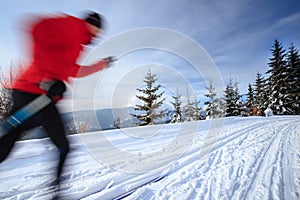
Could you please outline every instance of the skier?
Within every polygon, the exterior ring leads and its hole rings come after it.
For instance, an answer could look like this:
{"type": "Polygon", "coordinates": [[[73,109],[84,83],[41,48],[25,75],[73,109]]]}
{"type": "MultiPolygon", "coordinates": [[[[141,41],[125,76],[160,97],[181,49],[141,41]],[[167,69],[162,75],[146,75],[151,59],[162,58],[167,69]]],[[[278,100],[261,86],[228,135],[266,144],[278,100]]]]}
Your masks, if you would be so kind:
{"type": "Polygon", "coordinates": [[[64,162],[69,151],[69,145],[59,113],[55,105],[62,97],[65,87],[64,82],[68,81],[68,77],[83,77],[99,71],[108,67],[113,60],[111,56],[101,60],[90,66],[79,66],[76,61],[83,49],[83,45],[91,43],[93,38],[100,34],[103,27],[103,20],[101,15],[90,10],[83,19],[68,15],[64,15],[39,19],[38,21],[31,26],[30,32],[32,44],[32,61],[23,74],[17,79],[12,87],[12,92],[13,104],[10,115],[39,96],[45,94],[51,96],[52,100],[50,104],[44,108],[24,123],[11,131],[0,139],[0,163],[6,159],[13,147],[16,141],[24,131],[37,127],[43,127],[52,141],[57,147],[59,151],[59,158],[56,176],[56,183],[59,184],[64,162]],[[40,86],[55,82],[59,83],[58,86],[62,83],[64,87],[59,89],[60,91],[54,91],[55,95],[49,94],[47,90],[43,90],[40,86]]]}

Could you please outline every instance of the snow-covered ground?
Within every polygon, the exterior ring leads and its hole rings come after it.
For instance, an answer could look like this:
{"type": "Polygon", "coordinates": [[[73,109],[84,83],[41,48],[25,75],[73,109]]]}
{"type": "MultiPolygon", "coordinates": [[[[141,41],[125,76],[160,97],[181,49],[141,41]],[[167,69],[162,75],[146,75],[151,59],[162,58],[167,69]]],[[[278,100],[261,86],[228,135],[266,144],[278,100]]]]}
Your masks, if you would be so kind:
{"type": "MultiPolygon", "coordinates": [[[[217,199],[280,199],[293,200],[300,199],[300,116],[276,116],[272,117],[226,118],[223,127],[211,127],[211,122],[223,124],[223,122],[210,120],[180,124],[140,127],[128,129],[89,133],[79,136],[69,136],[72,150],[67,160],[59,195],[63,199],[83,199],[88,200],[101,199],[124,199],[128,200],[137,199],[217,199]]],[[[56,150],[48,138],[39,140],[23,141],[17,143],[9,158],[0,164],[0,199],[51,199],[58,191],[57,187],[50,186],[54,179],[53,175],[57,161],[56,150]]]]}

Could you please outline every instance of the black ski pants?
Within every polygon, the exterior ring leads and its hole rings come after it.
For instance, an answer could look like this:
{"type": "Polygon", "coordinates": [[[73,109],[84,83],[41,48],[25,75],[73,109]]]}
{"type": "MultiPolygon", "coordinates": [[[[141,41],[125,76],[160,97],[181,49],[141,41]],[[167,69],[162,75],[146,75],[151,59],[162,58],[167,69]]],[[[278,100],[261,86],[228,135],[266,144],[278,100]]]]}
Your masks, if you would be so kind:
{"type": "MultiPolygon", "coordinates": [[[[67,139],[65,135],[65,131],[62,123],[60,115],[56,107],[54,102],[53,102],[34,116],[27,121],[22,125],[4,136],[0,140],[0,163],[6,159],[13,147],[15,143],[20,136],[24,131],[29,130],[36,127],[43,127],[52,141],[57,147],[60,153],[59,157],[60,159],[58,163],[56,178],[59,179],[59,178],[63,169],[64,162],[69,151],[69,144],[67,139]]],[[[18,110],[31,101],[38,97],[38,95],[34,95],[29,93],[13,90],[12,94],[13,102],[13,106],[10,112],[11,115],[18,110]]]]}

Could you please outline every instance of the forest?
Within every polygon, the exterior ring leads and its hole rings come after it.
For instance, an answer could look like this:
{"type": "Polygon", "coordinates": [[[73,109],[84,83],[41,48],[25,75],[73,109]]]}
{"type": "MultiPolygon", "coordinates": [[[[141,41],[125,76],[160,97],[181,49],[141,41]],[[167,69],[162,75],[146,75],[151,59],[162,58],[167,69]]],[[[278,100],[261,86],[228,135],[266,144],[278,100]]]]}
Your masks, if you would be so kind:
{"type": "MultiPolygon", "coordinates": [[[[174,95],[172,104],[174,108],[174,113],[171,122],[173,123],[177,122],[192,121],[204,119],[233,116],[254,116],[277,115],[300,115],[300,102],[299,98],[300,94],[300,57],[299,52],[292,43],[288,50],[283,48],[282,44],[276,38],[271,50],[272,56],[267,64],[269,68],[264,74],[258,71],[253,83],[249,83],[248,87],[248,91],[245,96],[241,95],[238,83],[230,77],[223,94],[216,94],[213,84],[213,80],[211,80],[207,88],[207,94],[204,95],[208,100],[204,102],[206,108],[204,112],[201,112],[200,101],[193,97],[191,97],[187,91],[187,102],[183,105],[181,98],[181,94],[174,95]]],[[[137,89],[138,93],[142,93],[135,96],[144,103],[140,105],[136,105],[135,113],[130,114],[139,120],[138,125],[143,125],[154,124],[158,119],[167,114],[167,110],[160,109],[166,98],[162,98],[163,92],[158,92],[160,88],[160,84],[156,84],[158,74],[154,74],[149,70],[145,76],[144,80],[146,87],[137,89]]]]}

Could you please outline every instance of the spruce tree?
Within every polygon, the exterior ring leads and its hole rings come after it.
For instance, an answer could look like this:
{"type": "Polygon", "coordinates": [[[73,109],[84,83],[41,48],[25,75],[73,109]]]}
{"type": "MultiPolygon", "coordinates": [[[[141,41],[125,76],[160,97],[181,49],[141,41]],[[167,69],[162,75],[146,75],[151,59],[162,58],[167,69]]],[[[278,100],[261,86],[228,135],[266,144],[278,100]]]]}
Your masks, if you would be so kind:
{"type": "Polygon", "coordinates": [[[208,106],[207,107],[206,111],[208,113],[206,114],[207,118],[212,119],[212,118],[216,118],[221,116],[221,112],[219,108],[220,102],[218,98],[216,97],[217,95],[213,86],[213,83],[210,79],[209,85],[206,89],[208,90],[208,94],[205,94],[205,96],[209,98],[209,100],[203,103],[208,106]]]}
{"type": "Polygon", "coordinates": [[[237,82],[233,83],[232,77],[231,79],[230,77],[229,84],[228,83],[224,92],[224,99],[226,108],[225,112],[225,116],[240,116],[241,114],[242,103],[240,100],[241,96],[239,91],[238,84],[237,82]]]}
{"type": "Polygon", "coordinates": [[[187,121],[188,122],[198,120],[202,119],[200,113],[201,107],[199,107],[199,102],[195,96],[193,101],[189,91],[187,88],[187,103],[183,108],[182,112],[183,116],[183,121],[187,121]]]}
{"type": "Polygon", "coordinates": [[[293,44],[289,47],[289,51],[287,55],[287,74],[286,81],[288,84],[285,106],[286,110],[286,114],[292,114],[296,115],[300,114],[300,63],[300,56],[298,51],[293,44]]]}
{"type": "Polygon", "coordinates": [[[172,106],[173,104],[174,109],[174,113],[172,118],[171,123],[176,123],[181,122],[182,118],[182,114],[181,107],[182,103],[181,100],[181,96],[178,91],[177,89],[176,94],[176,95],[171,97],[174,99],[174,102],[171,102],[172,106]]]}
{"type": "Polygon", "coordinates": [[[229,83],[229,85],[228,83],[224,92],[224,99],[226,107],[225,114],[226,118],[228,116],[233,116],[235,115],[234,112],[236,108],[235,101],[235,94],[232,78],[230,78],[229,83]]]}
{"type": "Polygon", "coordinates": [[[287,69],[285,57],[286,57],[285,48],[284,50],[280,42],[276,39],[273,46],[272,53],[273,58],[270,58],[270,62],[268,64],[271,69],[270,69],[265,73],[269,74],[269,78],[267,79],[269,86],[269,93],[270,97],[271,107],[275,115],[276,114],[282,114],[286,111],[284,107],[287,88],[288,86],[285,80],[285,79],[287,75],[287,69]]]}
{"type": "Polygon", "coordinates": [[[192,101],[193,107],[193,119],[194,121],[201,120],[201,113],[200,115],[201,107],[199,106],[200,102],[200,100],[199,102],[195,96],[193,103],[192,101]]]}
{"type": "Polygon", "coordinates": [[[163,103],[165,99],[165,98],[161,99],[162,96],[164,92],[159,92],[161,85],[159,84],[156,85],[157,77],[156,79],[156,74],[153,74],[150,69],[149,70],[145,76],[144,82],[146,83],[146,87],[141,89],[137,89],[137,91],[142,93],[142,95],[136,95],[137,98],[143,102],[143,104],[141,105],[137,105],[135,106],[137,107],[133,109],[138,113],[131,113],[131,117],[132,116],[138,119],[139,121],[138,125],[140,126],[149,125],[157,123],[156,121],[160,118],[163,118],[166,114],[166,110],[163,110],[159,111],[159,110],[163,103]]]}
{"type": "Polygon", "coordinates": [[[254,91],[254,90],[251,84],[249,82],[248,89],[248,93],[246,94],[247,98],[246,101],[246,105],[247,113],[249,114],[251,109],[252,109],[255,104],[254,91]]]}
{"type": "Polygon", "coordinates": [[[191,122],[189,121],[193,121],[194,117],[194,103],[192,102],[189,90],[187,88],[187,104],[183,107],[184,121],[191,122]]]}
{"type": "Polygon", "coordinates": [[[263,77],[261,73],[257,72],[256,77],[255,83],[254,86],[254,98],[255,98],[254,102],[254,106],[258,108],[260,110],[265,110],[265,103],[263,102],[268,101],[265,98],[264,82],[265,82],[263,77]]]}
{"type": "Polygon", "coordinates": [[[236,81],[234,85],[235,86],[234,89],[234,97],[235,109],[233,114],[235,115],[233,116],[240,116],[241,114],[243,103],[241,100],[242,95],[240,95],[240,93],[237,81],[236,81]]]}

